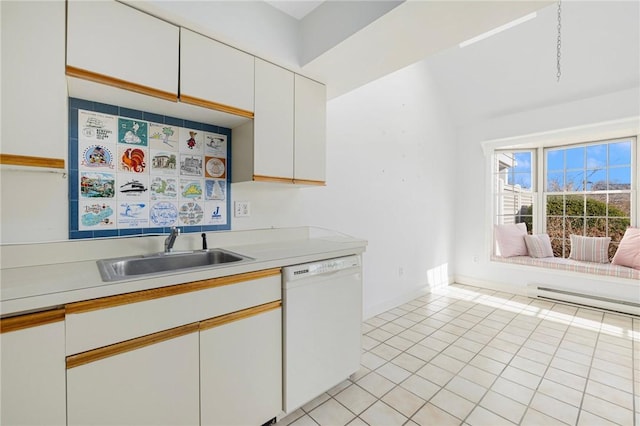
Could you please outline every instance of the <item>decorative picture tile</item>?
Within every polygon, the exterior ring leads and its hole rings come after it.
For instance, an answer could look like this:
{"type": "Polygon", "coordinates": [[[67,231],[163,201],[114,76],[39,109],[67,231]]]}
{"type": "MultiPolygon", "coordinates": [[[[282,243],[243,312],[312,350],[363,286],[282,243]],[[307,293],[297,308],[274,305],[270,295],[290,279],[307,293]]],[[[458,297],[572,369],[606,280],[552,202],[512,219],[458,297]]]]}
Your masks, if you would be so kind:
{"type": "Polygon", "coordinates": [[[177,162],[178,154],[175,152],[161,150],[157,150],[151,149],[151,168],[150,172],[153,174],[174,175],[178,174],[177,162]]]}
{"type": "Polygon", "coordinates": [[[203,157],[196,155],[188,155],[180,154],[180,175],[185,176],[202,176],[203,170],[203,157]]]}
{"type": "Polygon", "coordinates": [[[125,172],[140,173],[144,173],[147,167],[148,150],[145,148],[133,148],[127,145],[118,145],[118,171],[125,172]]]}
{"type": "Polygon", "coordinates": [[[78,114],[78,135],[80,139],[93,142],[116,144],[117,140],[117,117],[112,115],[89,111],[80,110],[78,114]]]}
{"type": "Polygon", "coordinates": [[[122,201],[118,200],[117,224],[119,228],[140,228],[149,226],[149,201],[122,201]]]}
{"type": "Polygon", "coordinates": [[[156,176],[151,176],[150,189],[150,200],[177,200],[178,196],[178,179],[174,177],[156,176]]]}
{"type": "Polygon", "coordinates": [[[181,204],[180,208],[178,213],[181,224],[186,226],[201,225],[204,215],[204,211],[202,206],[200,203],[193,201],[188,201],[181,204]]]}
{"type": "Polygon", "coordinates": [[[93,200],[81,200],[79,206],[79,230],[92,230],[115,229],[116,227],[115,213],[116,207],[116,201],[107,199],[100,200],[97,199],[93,200]]]}
{"type": "Polygon", "coordinates": [[[225,200],[226,180],[205,179],[205,200],[225,200]]]}
{"type": "Polygon", "coordinates": [[[75,127],[69,133],[69,189],[70,199],[69,238],[85,238],[152,233],[172,226],[189,227],[182,232],[197,232],[230,229],[230,156],[231,130],[213,125],[193,122],[188,120],[71,98],[69,102],[70,123],[75,127]]]}
{"type": "Polygon", "coordinates": [[[148,129],[148,123],[141,120],[122,118],[118,118],[118,142],[126,144],[146,147],[148,143],[147,133],[148,129]]]}
{"type": "Polygon", "coordinates": [[[180,198],[184,199],[193,200],[202,200],[203,196],[203,189],[202,180],[198,179],[180,179],[180,198]]]}
{"type": "Polygon", "coordinates": [[[144,174],[132,174],[118,173],[116,180],[116,195],[118,200],[149,200],[149,176],[144,174]]]}
{"type": "Polygon", "coordinates": [[[79,193],[82,198],[115,198],[115,174],[111,173],[91,172],[80,172],[80,177],[79,181],[80,189],[79,193]]]}
{"type": "Polygon", "coordinates": [[[149,123],[149,146],[153,149],[174,151],[178,151],[179,133],[179,128],[177,127],[166,124],[149,123]]]}
{"type": "Polygon", "coordinates": [[[184,128],[180,128],[180,134],[179,151],[182,153],[193,153],[202,155],[203,151],[203,133],[202,131],[184,128]]]}
{"type": "Polygon", "coordinates": [[[217,202],[206,202],[205,206],[204,225],[212,225],[225,224],[227,220],[226,213],[226,205],[224,201],[217,202]]]}
{"type": "Polygon", "coordinates": [[[115,145],[92,142],[80,140],[79,144],[78,155],[80,163],[80,169],[87,170],[92,170],[115,171],[116,166],[115,161],[116,155],[115,145]]]}
{"type": "Polygon", "coordinates": [[[226,135],[216,133],[212,133],[204,132],[204,151],[205,155],[217,157],[222,158],[226,158],[227,156],[226,148],[227,144],[227,140],[226,135]]]}
{"type": "Polygon", "coordinates": [[[162,227],[168,227],[176,225],[178,220],[178,208],[176,202],[160,201],[151,204],[150,211],[151,226],[162,227]]]}
{"type": "Polygon", "coordinates": [[[212,178],[226,178],[226,161],[224,158],[210,157],[205,157],[205,177],[212,178]]]}

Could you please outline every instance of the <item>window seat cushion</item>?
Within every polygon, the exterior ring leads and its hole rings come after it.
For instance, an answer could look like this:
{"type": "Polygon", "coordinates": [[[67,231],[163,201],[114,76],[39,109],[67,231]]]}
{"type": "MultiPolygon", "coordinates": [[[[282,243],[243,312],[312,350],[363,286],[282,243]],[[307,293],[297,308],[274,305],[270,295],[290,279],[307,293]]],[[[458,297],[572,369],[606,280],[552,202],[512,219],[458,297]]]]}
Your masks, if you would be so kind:
{"type": "Polygon", "coordinates": [[[493,255],[491,260],[507,263],[541,267],[552,269],[601,275],[622,278],[636,279],[640,281],[640,270],[608,263],[607,264],[581,261],[565,258],[552,257],[550,258],[533,258],[529,256],[516,256],[507,258],[499,256],[493,255]]]}

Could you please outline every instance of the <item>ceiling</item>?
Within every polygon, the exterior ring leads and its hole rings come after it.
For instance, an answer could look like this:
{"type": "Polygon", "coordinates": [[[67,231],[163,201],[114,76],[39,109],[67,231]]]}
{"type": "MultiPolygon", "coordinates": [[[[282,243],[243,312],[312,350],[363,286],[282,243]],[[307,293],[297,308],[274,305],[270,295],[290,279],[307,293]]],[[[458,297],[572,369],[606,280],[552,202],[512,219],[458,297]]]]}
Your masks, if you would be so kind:
{"type": "Polygon", "coordinates": [[[315,1],[317,0],[265,0],[265,2],[298,20],[302,19],[321,4],[324,0],[315,1]]]}

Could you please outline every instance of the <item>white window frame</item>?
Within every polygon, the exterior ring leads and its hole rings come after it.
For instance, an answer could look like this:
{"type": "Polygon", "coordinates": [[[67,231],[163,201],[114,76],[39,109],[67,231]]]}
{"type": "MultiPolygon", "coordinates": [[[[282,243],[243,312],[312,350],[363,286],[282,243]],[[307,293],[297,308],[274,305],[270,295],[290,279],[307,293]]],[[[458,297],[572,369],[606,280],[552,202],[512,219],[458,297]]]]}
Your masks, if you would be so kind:
{"type": "Polygon", "coordinates": [[[544,148],[567,146],[603,141],[608,141],[634,137],[636,141],[632,148],[632,165],[631,194],[632,203],[631,220],[631,226],[638,227],[640,218],[640,191],[638,187],[640,182],[640,117],[631,117],[623,119],[520,136],[507,138],[488,140],[481,143],[485,158],[489,185],[486,186],[486,195],[485,199],[490,201],[486,203],[485,238],[487,250],[490,259],[494,252],[494,241],[493,228],[497,215],[495,203],[494,182],[494,156],[497,151],[504,150],[511,150],[536,149],[536,202],[533,214],[533,233],[542,233],[546,232],[545,214],[546,210],[546,188],[544,184],[545,165],[544,158],[544,148]]]}

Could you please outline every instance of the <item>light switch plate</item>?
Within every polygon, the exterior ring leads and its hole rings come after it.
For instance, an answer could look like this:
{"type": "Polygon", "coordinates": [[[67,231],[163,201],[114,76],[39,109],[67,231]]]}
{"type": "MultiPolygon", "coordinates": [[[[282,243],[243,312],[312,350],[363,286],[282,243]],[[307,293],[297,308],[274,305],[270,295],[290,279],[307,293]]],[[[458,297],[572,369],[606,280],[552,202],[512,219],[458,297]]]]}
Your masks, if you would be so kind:
{"type": "Polygon", "coordinates": [[[235,201],[234,204],[234,217],[249,217],[250,215],[250,202],[248,201],[235,201]]]}

